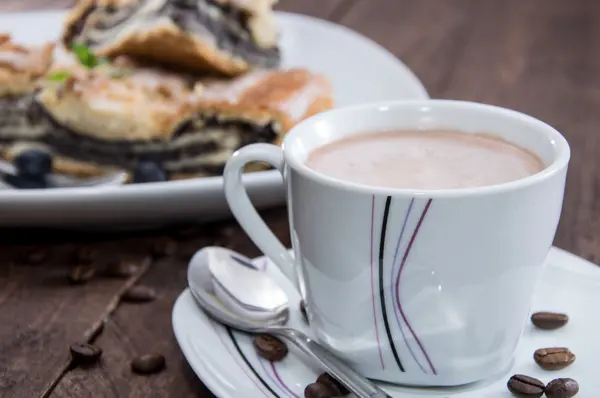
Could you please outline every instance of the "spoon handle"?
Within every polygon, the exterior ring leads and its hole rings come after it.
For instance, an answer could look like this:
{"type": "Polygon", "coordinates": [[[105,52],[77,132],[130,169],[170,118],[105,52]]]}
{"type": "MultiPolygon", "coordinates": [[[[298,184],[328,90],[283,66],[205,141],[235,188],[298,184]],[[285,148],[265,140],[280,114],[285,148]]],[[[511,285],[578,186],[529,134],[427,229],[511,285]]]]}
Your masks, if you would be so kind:
{"type": "Polygon", "coordinates": [[[290,342],[315,361],[328,373],[342,384],[359,398],[392,398],[372,382],[354,370],[339,359],[327,349],[301,332],[292,329],[284,328],[274,330],[269,330],[269,333],[277,334],[290,342]]]}

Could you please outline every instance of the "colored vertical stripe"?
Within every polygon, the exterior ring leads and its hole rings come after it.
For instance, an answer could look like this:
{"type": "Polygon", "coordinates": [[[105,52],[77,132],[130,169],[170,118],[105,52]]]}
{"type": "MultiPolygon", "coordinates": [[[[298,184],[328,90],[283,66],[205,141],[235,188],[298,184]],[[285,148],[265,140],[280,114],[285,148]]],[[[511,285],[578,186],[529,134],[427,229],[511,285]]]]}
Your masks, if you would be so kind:
{"type": "Polygon", "coordinates": [[[257,355],[257,359],[263,372],[268,378],[272,385],[277,386],[285,396],[295,398],[300,398],[290,390],[281,379],[277,371],[273,362],[268,361],[257,355]],[[272,369],[272,372],[270,372],[265,365],[267,361],[272,369]],[[278,378],[280,381],[282,382],[278,382],[278,378]],[[270,374],[273,373],[273,375],[270,374]]]}
{"type": "Polygon", "coordinates": [[[396,300],[402,318],[423,354],[433,374],[437,374],[434,366],[429,356],[417,335],[414,331],[403,309],[400,298],[399,291],[401,275],[411,250],[413,246],[419,231],[432,203],[432,199],[429,199],[424,208],[412,235],[402,259],[396,282],[395,291],[396,300]]]}
{"type": "MultiPolygon", "coordinates": [[[[396,270],[399,266],[398,257],[399,251],[406,227],[409,218],[414,204],[415,199],[412,198],[406,211],[401,230],[395,249],[390,280],[390,292],[394,292],[394,282],[400,275],[399,271],[396,277],[396,270]],[[398,267],[395,267],[397,263],[398,267]]],[[[392,293],[392,300],[394,304],[393,306],[395,319],[402,336],[404,342],[410,354],[413,359],[424,373],[427,373],[425,367],[421,364],[411,346],[409,343],[401,321],[398,307],[398,303],[395,299],[395,295],[392,293]]]]}
{"type": "MultiPolygon", "coordinates": [[[[228,346],[225,342],[223,338],[222,334],[217,331],[216,326],[217,322],[209,320],[215,332],[219,337],[225,348],[229,354],[233,359],[240,367],[242,371],[251,381],[262,394],[267,397],[267,393],[262,390],[260,386],[257,382],[255,378],[248,374],[246,370],[241,367],[241,365],[234,354],[233,354],[228,346]]],[[[225,328],[229,331],[228,327],[222,326],[225,328]]],[[[264,383],[261,384],[264,386],[264,383]]]]}
{"type": "Polygon", "coordinates": [[[258,267],[250,261],[245,260],[233,255],[228,256],[237,263],[243,266],[254,270],[258,270],[258,267]]]}
{"type": "Polygon", "coordinates": [[[389,344],[398,367],[403,372],[405,371],[395,346],[387,316],[386,304],[385,302],[384,275],[383,271],[384,265],[384,258],[386,234],[387,225],[391,201],[391,196],[388,196],[386,200],[382,222],[381,231],[379,250],[379,284],[380,302],[384,324],[389,344]]]}
{"type": "Polygon", "coordinates": [[[291,390],[283,380],[280,376],[274,362],[271,362],[271,365],[272,371],[275,377],[279,383],[287,393],[296,398],[301,398],[291,390]]]}
{"type": "Polygon", "coordinates": [[[382,351],[379,337],[376,306],[375,301],[374,272],[374,219],[375,199],[375,195],[372,196],[371,217],[370,242],[370,259],[371,281],[372,306],[376,338],[379,354],[382,369],[386,369],[385,368],[382,351]]]}

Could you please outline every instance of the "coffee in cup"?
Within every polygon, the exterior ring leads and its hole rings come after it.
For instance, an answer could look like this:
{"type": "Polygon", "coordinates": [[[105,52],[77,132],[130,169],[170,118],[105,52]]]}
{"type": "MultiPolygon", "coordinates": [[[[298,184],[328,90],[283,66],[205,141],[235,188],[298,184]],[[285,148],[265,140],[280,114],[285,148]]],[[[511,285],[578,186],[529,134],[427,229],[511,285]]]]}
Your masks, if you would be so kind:
{"type": "Polygon", "coordinates": [[[412,189],[433,189],[466,188],[498,184],[517,180],[540,172],[544,167],[542,160],[534,154],[507,141],[489,134],[466,133],[458,131],[442,130],[402,130],[364,133],[346,137],[315,149],[309,154],[306,165],[314,170],[334,178],[359,184],[391,188],[412,189]]]}
{"type": "Polygon", "coordinates": [[[281,269],[303,296],[314,337],[365,376],[394,383],[425,386],[454,386],[484,379],[508,370],[531,307],[534,290],[553,240],[560,215],[570,152],[566,140],[553,128],[533,117],[498,107],[459,101],[431,100],[368,104],[325,112],[301,122],[285,137],[282,147],[264,144],[253,144],[236,152],[226,165],[224,177],[226,199],[235,217],[257,246],[281,269]],[[293,255],[274,236],[252,205],[242,183],[243,166],[252,161],[267,161],[281,172],[286,190],[293,255]]]}

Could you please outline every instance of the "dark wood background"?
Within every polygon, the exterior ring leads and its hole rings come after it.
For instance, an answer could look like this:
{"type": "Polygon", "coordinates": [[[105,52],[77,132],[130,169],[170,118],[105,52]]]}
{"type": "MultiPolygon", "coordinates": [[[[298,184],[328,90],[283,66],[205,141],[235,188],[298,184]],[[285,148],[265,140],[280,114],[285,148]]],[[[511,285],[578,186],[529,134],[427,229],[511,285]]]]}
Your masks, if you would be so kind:
{"type": "MultiPolygon", "coordinates": [[[[0,374],[0,398],[41,397],[211,397],[209,393],[186,364],[173,337],[170,320],[173,302],[184,287],[187,260],[196,249],[208,244],[226,245],[253,257],[259,253],[232,220],[198,227],[180,228],[135,236],[3,231],[0,235],[0,374]],[[73,265],[72,254],[81,244],[90,244],[99,254],[98,270],[115,259],[129,258],[139,266],[131,277],[119,279],[98,277],[83,285],[70,287],[65,277],[73,265]],[[102,363],[90,368],[72,368],[67,347],[75,341],[92,341],[104,349],[102,363]],[[130,358],[151,351],[159,351],[167,357],[167,371],[150,377],[133,376],[129,370],[130,358]],[[121,304],[120,297],[127,288],[137,283],[153,286],[160,297],[149,305],[121,304]],[[158,259],[147,258],[158,239],[167,239],[177,244],[177,253],[158,259]],[[40,261],[30,258],[35,253],[48,255],[40,261]]],[[[600,156],[600,2],[595,0],[284,0],[277,7],[282,10],[303,13],[343,24],[377,41],[405,62],[421,78],[432,97],[471,100],[504,106],[528,113],[556,127],[567,137],[573,150],[562,219],[554,244],[595,262],[600,261],[600,177],[596,172],[600,156]]],[[[1,0],[0,12],[64,8],[71,4],[71,0],[1,0]]],[[[289,245],[285,208],[265,211],[268,222],[289,245]]]]}

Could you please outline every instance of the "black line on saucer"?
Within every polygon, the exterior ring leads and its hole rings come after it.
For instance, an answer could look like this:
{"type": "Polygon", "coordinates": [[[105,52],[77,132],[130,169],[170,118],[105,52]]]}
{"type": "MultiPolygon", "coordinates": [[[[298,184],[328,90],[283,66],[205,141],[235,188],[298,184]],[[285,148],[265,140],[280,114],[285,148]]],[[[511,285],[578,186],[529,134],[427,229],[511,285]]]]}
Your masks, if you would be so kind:
{"type": "Polygon", "coordinates": [[[230,255],[230,258],[239,264],[246,267],[255,270],[259,270],[257,269],[259,268],[249,261],[247,261],[233,255],[230,255]]]}
{"type": "Polygon", "coordinates": [[[403,373],[405,370],[400,359],[393,340],[390,327],[388,320],[385,301],[384,286],[384,269],[383,271],[384,263],[384,254],[386,234],[387,225],[391,202],[391,196],[387,196],[385,204],[381,231],[379,251],[379,286],[380,300],[382,312],[382,315],[386,332],[389,343],[391,349],[395,360],[399,368],[403,373]]]}
{"type": "Polygon", "coordinates": [[[235,348],[240,356],[244,362],[254,375],[269,392],[276,398],[280,398],[279,396],[263,378],[259,374],[256,370],[251,364],[241,349],[230,327],[226,326],[226,330],[235,348]]]}

